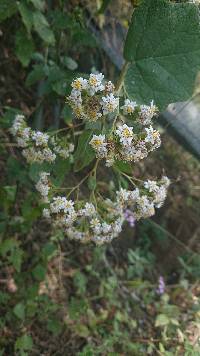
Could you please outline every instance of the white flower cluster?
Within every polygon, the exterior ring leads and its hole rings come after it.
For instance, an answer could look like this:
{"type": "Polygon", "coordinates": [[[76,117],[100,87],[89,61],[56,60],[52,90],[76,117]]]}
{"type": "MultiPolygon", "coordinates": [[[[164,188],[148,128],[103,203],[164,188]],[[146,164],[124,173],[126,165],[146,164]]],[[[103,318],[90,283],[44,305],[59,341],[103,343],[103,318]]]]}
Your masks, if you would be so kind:
{"type": "Polygon", "coordinates": [[[54,162],[56,158],[56,154],[58,154],[63,158],[67,158],[74,149],[74,145],[67,143],[64,146],[59,144],[62,140],[55,140],[50,139],[49,135],[40,131],[36,131],[27,126],[24,115],[16,115],[15,119],[11,128],[10,131],[16,138],[17,143],[19,147],[23,148],[22,153],[26,159],[28,163],[35,163],[33,162],[42,163],[45,161],[50,163],[54,162]]]}
{"type": "Polygon", "coordinates": [[[83,79],[82,77],[75,79],[72,83],[72,88],[71,94],[67,97],[67,101],[72,108],[74,113],[77,118],[92,121],[96,121],[102,117],[115,112],[119,106],[119,98],[114,96],[113,93],[115,88],[111,81],[103,82],[104,76],[101,72],[100,74],[90,74],[89,79],[83,79]]]}
{"type": "MultiPolygon", "coordinates": [[[[82,242],[92,241],[100,244],[111,241],[114,238],[118,236],[122,229],[124,218],[118,216],[118,213],[110,214],[109,219],[109,223],[103,220],[92,203],[85,202],[82,208],[76,208],[74,202],[71,200],[67,200],[65,197],[59,196],[53,198],[48,207],[43,210],[43,215],[45,218],[52,219],[55,226],[62,228],[70,239],[80,240],[82,242]]],[[[106,206],[106,202],[104,205],[106,206]]],[[[114,203],[113,206],[114,209],[114,203]]]]}
{"type": "Polygon", "coordinates": [[[106,165],[111,166],[115,160],[132,161],[136,162],[146,157],[147,157],[148,153],[154,150],[160,146],[161,142],[160,135],[158,131],[154,130],[152,126],[144,128],[140,133],[134,134],[133,127],[130,127],[125,124],[118,126],[108,138],[104,135],[94,135],[91,140],[90,144],[96,153],[96,157],[106,159],[106,165]]]}
{"type": "Polygon", "coordinates": [[[72,152],[73,154],[75,145],[69,142],[67,137],[58,139],[60,138],[55,139],[55,137],[52,137],[51,140],[51,144],[52,142],[54,152],[60,156],[60,157],[65,159],[69,157],[72,152]]]}
{"type": "Polygon", "coordinates": [[[157,114],[158,110],[153,101],[151,101],[150,106],[146,105],[137,105],[137,103],[128,99],[125,99],[124,104],[121,108],[123,110],[123,114],[126,115],[133,115],[134,119],[143,126],[147,126],[151,124],[152,120],[153,117],[157,114]]]}
{"type": "Polygon", "coordinates": [[[133,213],[133,217],[137,220],[142,218],[146,218],[155,215],[155,208],[160,208],[163,204],[166,198],[168,188],[170,183],[169,179],[165,176],[158,182],[149,180],[146,182],[144,182],[144,189],[141,187],[140,191],[137,187],[134,191],[130,191],[123,189],[117,192],[117,199],[118,207],[123,207],[123,209],[129,209],[133,213]]]}
{"type": "Polygon", "coordinates": [[[151,101],[150,106],[145,105],[141,105],[140,107],[139,116],[139,121],[142,125],[146,126],[151,124],[151,121],[153,117],[157,112],[158,110],[156,106],[155,106],[153,101],[151,101]]]}
{"type": "Polygon", "coordinates": [[[41,194],[43,201],[47,203],[49,202],[48,195],[49,195],[50,185],[49,183],[48,176],[51,174],[46,172],[41,172],[40,175],[40,177],[36,185],[36,187],[37,191],[41,194]]]}
{"type": "Polygon", "coordinates": [[[48,173],[43,172],[40,176],[40,179],[36,186],[37,190],[41,193],[43,199],[45,198],[48,205],[43,211],[43,216],[52,220],[53,223],[63,229],[68,237],[71,239],[79,240],[82,242],[92,241],[98,244],[109,242],[121,233],[123,224],[126,220],[127,208],[132,215],[132,220],[137,220],[152,216],[155,212],[155,208],[161,207],[166,197],[167,189],[170,183],[168,178],[164,177],[158,182],[149,180],[144,183],[143,187],[137,188],[133,191],[122,189],[116,192],[116,200],[114,201],[107,199],[98,201],[98,209],[91,203],[84,203],[79,201],[76,205],[72,200],[67,200],[67,197],[59,196],[53,197],[49,202],[48,197],[50,186],[48,178],[48,173]]]}

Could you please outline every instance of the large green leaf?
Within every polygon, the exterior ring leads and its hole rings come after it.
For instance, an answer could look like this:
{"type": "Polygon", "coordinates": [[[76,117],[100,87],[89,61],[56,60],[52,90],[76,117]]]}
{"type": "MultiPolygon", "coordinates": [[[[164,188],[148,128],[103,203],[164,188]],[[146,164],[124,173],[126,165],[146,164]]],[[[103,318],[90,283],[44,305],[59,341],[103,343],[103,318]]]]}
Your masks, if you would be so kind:
{"type": "Polygon", "coordinates": [[[75,152],[74,157],[75,162],[74,167],[74,171],[77,172],[79,171],[89,164],[95,157],[95,153],[91,146],[89,144],[90,140],[91,140],[94,133],[94,131],[92,130],[87,130],[83,132],[79,138],[78,145],[78,146],[75,152]]]}
{"type": "Polygon", "coordinates": [[[135,99],[140,103],[148,103],[153,99],[162,110],[170,103],[187,99],[192,95],[195,78],[200,67],[200,24],[199,11],[197,6],[193,4],[179,3],[170,3],[165,0],[144,0],[142,4],[134,11],[131,23],[125,43],[124,54],[125,59],[131,62],[125,78],[125,88],[129,96],[135,99]]]}

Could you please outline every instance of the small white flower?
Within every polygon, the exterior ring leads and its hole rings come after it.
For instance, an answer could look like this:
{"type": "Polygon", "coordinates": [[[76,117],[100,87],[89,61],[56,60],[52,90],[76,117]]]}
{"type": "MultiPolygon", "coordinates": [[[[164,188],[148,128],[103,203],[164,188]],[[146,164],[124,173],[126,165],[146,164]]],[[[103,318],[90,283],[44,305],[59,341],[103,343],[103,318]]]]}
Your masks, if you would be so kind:
{"type": "Polygon", "coordinates": [[[94,121],[94,122],[98,120],[98,119],[102,117],[102,114],[99,112],[93,109],[90,109],[88,113],[88,117],[90,121],[94,121]]]}
{"type": "Polygon", "coordinates": [[[150,104],[150,106],[145,105],[141,105],[140,108],[140,113],[139,111],[140,118],[139,122],[140,121],[142,125],[149,125],[151,122],[151,120],[155,114],[156,114],[158,110],[156,106],[154,104],[153,99],[150,104]]]}
{"type": "Polygon", "coordinates": [[[48,177],[50,174],[46,172],[41,172],[40,175],[40,177],[36,185],[36,189],[38,190],[42,197],[47,203],[48,201],[48,196],[50,188],[49,183],[48,177]]]}
{"type": "Polygon", "coordinates": [[[161,180],[161,183],[167,188],[168,188],[170,184],[170,180],[167,176],[163,176],[161,180]]]}
{"type": "Polygon", "coordinates": [[[116,133],[119,137],[120,138],[120,142],[125,146],[129,146],[131,143],[133,139],[133,127],[130,127],[125,124],[123,125],[118,127],[116,131],[116,133]]]}
{"type": "Polygon", "coordinates": [[[41,159],[42,163],[44,161],[50,162],[51,163],[55,161],[56,157],[56,155],[50,150],[52,149],[46,148],[42,151],[41,152],[41,159]]]}
{"type": "Polygon", "coordinates": [[[118,202],[124,204],[125,201],[126,203],[129,199],[129,191],[128,191],[125,189],[121,188],[120,190],[116,192],[117,200],[118,202]]]}
{"type": "Polygon", "coordinates": [[[152,149],[158,148],[160,146],[161,142],[160,135],[158,131],[153,129],[153,128],[151,125],[149,128],[145,128],[146,133],[145,142],[147,143],[151,143],[149,144],[153,145],[152,149]]]}
{"type": "Polygon", "coordinates": [[[134,101],[132,101],[128,99],[126,99],[123,106],[121,108],[123,111],[124,115],[131,114],[134,112],[137,105],[138,104],[134,101]]]}
{"type": "Polygon", "coordinates": [[[50,217],[50,213],[49,209],[45,208],[43,209],[43,213],[42,213],[44,218],[45,218],[49,219],[50,217]]]}
{"type": "Polygon", "coordinates": [[[136,219],[138,219],[142,217],[146,218],[147,217],[153,216],[155,213],[154,204],[150,201],[146,195],[143,195],[137,199],[137,204],[138,212],[136,214],[136,219]]]}
{"type": "Polygon", "coordinates": [[[74,211],[74,202],[71,200],[66,200],[65,198],[65,201],[63,211],[66,213],[73,213],[74,211]]]}
{"type": "Polygon", "coordinates": [[[73,89],[77,90],[75,91],[79,91],[86,90],[88,87],[88,81],[85,79],[81,77],[80,77],[78,78],[77,78],[73,81],[71,85],[73,89]]]}
{"type": "Polygon", "coordinates": [[[105,88],[105,87],[102,83],[103,77],[105,76],[101,73],[97,74],[90,74],[90,76],[88,82],[89,85],[88,90],[89,94],[92,96],[99,91],[103,91],[105,88]]]}
{"type": "Polygon", "coordinates": [[[14,136],[18,134],[19,131],[26,127],[26,124],[24,115],[17,114],[15,118],[12,126],[10,130],[10,131],[14,136]]]}
{"type": "Polygon", "coordinates": [[[108,167],[114,166],[113,165],[115,161],[115,159],[114,155],[108,155],[106,158],[106,163],[104,164],[108,167]]]}
{"type": "Polygon", "coordinates": [[[77,90],[73,89],[72,89],[71,93],[67,98],[72,105],[72,106],[79,107],[82,105],[82,101],[81,92],[77,90]]]}
{"type": "Polygon", "coordinates": [[[129,196],[130,201],[133,203],[139,198],[140,194],[139,189],[138,188],[134,189],[136,190],[130,191],[129,196]]]}
{"type": "Polygon", "coordinates": [[[64,197],[58,196],[53,198],[53,202],[50,204],[50,208],[51,212],[56,214],[63,210],[64,210],[66,201],[66,198],[64,197]]]}
{"type": "Polygon", "coordinates": [[[94,232],[94,233],[98,235],[101,234],[101,224],[98,218],[95,218],[90,221],[90,226],[94,232]]]}
{"type": "Polygon", "coordinates": [[[124,218],[122,219],[118,219],[114,222],[112,226],[113,230],[113,238],[119,235],[122,230],[122,225],[124,218]]]}
{"type": "Polygon", "coordinates": [[[32,135],[32,139],[35,143],[36,146],[43,146],[47,145],[49,139],[49,135],[43,133],[39,131],[33,131],[32,135]]]}
{"type": "Polygon", "coordinates": [[[102,225],[102,230],[103,234],[107,234],[111,232],[112,226],[108,224],[105,222],[103,222],[102,225]]]}
{"type": "Polygon", "coordinates": [[[114,96],[112,93],[104,97],[102,97],[102,103],[101,101],[102,106],[103,114],[106,115],[113,112],[118,108],[119,104],[119,98],[114,97],[114,96]]]}
{"type": "Polygon", "coordinates": [[[19,147],[27,147],[27,146],[29,143],[31,135],[31,129],[28,127],[27,127],[23,129],[18,133],[20,135],[18,136],[17,137],[17,143],[19,147]]]}
{"type": "Polygon", "coordinates": [[[85,205],[84,209],[82,209],[79,211],[81,215],[83,215],[87,217],[91,217],[95,215],[96,214],[96,210],[93,204],[92,203],[88,203],[88,201],[85,205]]]}
{"type": "Polygon", "coordinates": [[[115,88],[114,84],[110,81],[108,81],[105,86],[105,91],[109,93],[110,93],[114,92],[115,88]]]}
{"type": "Polygon", "coordinates": [[[95,151],[96,151],[97,155],[97,156],[102,158],[106,156],[107,152],[107,143],[105,141],[105,135],[93,135],[92,140],[91,138],[90,144],[95,151]]]}
{"type": "Polygon", "coordinates": [[[63,158],[68,158],[70,156],[70,152],[71,154],[74,150],[74,144],[70,143],[68,146],[64,147],[58,145],[57,146],[55,142],[54,144],[54,151],[58,154],[63,158]]]}
{"type": "Polygon", "coordinates": [[[145,182],[144,183],[144,187],[150,191],[148,192],[157,192],[157,191],[159,188],[159,186],[158,186],[156,181],[148,180],[145,182]]]}

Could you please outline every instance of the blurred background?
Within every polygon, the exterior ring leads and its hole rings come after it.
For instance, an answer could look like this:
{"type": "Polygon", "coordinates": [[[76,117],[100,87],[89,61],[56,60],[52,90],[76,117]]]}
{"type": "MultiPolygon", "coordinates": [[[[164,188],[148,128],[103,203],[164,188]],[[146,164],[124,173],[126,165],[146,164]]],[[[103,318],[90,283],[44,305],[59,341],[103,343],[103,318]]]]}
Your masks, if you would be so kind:
{"type": "MultiPolygon", "coordinates": [[[[23,112],[28,118],[31,126],[39,130],[63,128],[72,122],[72,114],[65,102],[65,96],[69,93],[71,80],[80,74],[89,73],[96,70],[104,73],[106,77],[115,82],[123,63],[123,44],[133,9],[139,5],[140,1],[117,0],[113,1],[87,0],[55,1],[31,0],[27,1],[0,0],[0,153],[1,184],[0,193],[0,257],[0,355],[78,355],[82,356],[105,355],[200,355],[200,322],[199,295],[200,259],[199,255],[200,235],[200,186],[199,182],[200,130],[199,84],[197,79],[193,98],[187,102],[170,105],[165,112],[161,113],[157,123],[158,128],[162,135],[162,146],[145,160],[135,165],[135,177],[158,177],[164,172],[172,181],[166,203],[153,218],[139,222],[133,227],[127,225],[119,239],[106,246],[98,247],[68,241],[60,231],[53,231],[50,225],[41,218],[37,195],[34,186],[35,173],[33,168],[28,169],[11,139],[9,129],[16,113],[23,112]]],[[[68,168],[64,165],[58,165],[57,170],[63,180],[68,168]]]]}

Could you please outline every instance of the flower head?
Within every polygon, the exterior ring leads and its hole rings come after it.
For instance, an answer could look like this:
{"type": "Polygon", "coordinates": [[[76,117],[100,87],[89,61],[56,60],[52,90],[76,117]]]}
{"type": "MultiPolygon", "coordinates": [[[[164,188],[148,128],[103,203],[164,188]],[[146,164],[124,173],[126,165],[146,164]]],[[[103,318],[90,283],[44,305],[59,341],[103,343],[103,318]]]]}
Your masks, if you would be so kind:
{"type": "Polygon", "coordinates": [[[90,144],[92,147],[96,152],[98,157],[102,157],[102,158],[106,156],[107,152],[107,144],[105,140],[105,135],[93,135],[92,140],[91,138],[90,144]]]}
{"type": "Polygon", "coordinates": [[[88,91],[91,96],[92,96],[99,91],[101,92],[102,91],[106,88],[105,87],[102,83],[104,77],[105,76],[101,73],[97,74],[90,74],[90,76],[88,82],[88,91]]]}
{"type": "Polygon", "coordinates": [[[102,106],[103,114],[106,115],[115,111],[117,108],[119,104],[119,98],[113,97],[115,96],[111,93],[104,97],[102,97],[102,103],[101,101],[102,106]]]}
{"type": "Polygon", "coordinates": [[[120,138],[120,142],[125,146],[129,146],[131,143],[133,139],[133,127],[130,127],[125,124],[123,125],[118,127],[116,131],[116,133],[119,137],[120,138]]]}
{"type": "Polygon", "coordinates": [[[139,113],[140,117],[139,121],[140,121],[142,125],[148,125],[150,124],[153,117],[156,113],[157,113],[158,109],[154,104],[154,103],[153,99],[150,104],[150,106],[145,105],[141,105],[140,107],[140,111],[139,113]]]}
{"type": "Polygon", "coordinates": [[[137,105],[138,104],[134,101],[132,101],[128,99],[126,99],[123,106],[121,108],[123,111],[124,115],[131,114],[134,112],[137,105]]]}
{"type": "Polygon", "coordinates": [[[88,87],[88,81],[85,79],[81,77],[80,77],[78,78],[77,78],[73,81],[71,85],[73,89],[77,90],[75,91],[79,91],[86,90],[88,87]]]}

